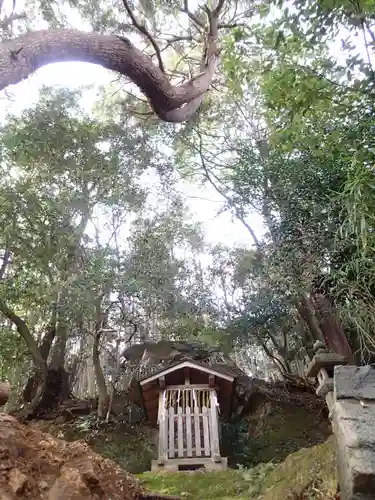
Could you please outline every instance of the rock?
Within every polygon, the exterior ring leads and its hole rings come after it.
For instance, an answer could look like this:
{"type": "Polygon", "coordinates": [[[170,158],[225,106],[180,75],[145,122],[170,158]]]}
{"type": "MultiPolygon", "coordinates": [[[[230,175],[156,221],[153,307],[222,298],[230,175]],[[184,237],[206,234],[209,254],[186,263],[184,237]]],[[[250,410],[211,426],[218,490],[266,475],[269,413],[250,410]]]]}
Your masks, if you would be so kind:
{"type": "Polygon", "coordinates": [[[370,404],[366,407],[362,407],[358,402],[351,400],[349,401],[341,400],[335,402],[332,408],[333,428],[336,437],[337,447],[338,476],[342,500],[362,500],[374,498],[375,484],[375,404],[370,404]]]}
{"type": "Polygon", "coordinates": [[[18,468],[14,468],[10,470],[8,479],[11,490],[16,494],[22,493],[22,492],[25,488],[27,484],[28,479],[26,475],[21,472],[18,468]]]}
{"type": "Polygon", "coordinates": [[[356,399],[375,400],[375,368],[369,365],[360,367],[352,366],[336,366],[334,370],[334,397],[336,401],[343,399],[356,399]]]}
{"type": "Polygon", "coordinates": [[[49,486],[48,485],[47,481],[46,481],[43,480],[38,483],[38,486],[41,491],[46,490],[47,490],[49,486]]]}
{"type": "Polygon", "coordinates": [[[144,492],[138,483],[136,479],[120,468],[113,462],[94,453],[86,443],[77,441],[70,443],[59,440],[31,425],[27,426],[22,425],[13,417],[0,412],[0,500],[73,500],[77,499],[104,500],[139,500],[144,492]]]}
{"type": "Polygon", "coordinates": [[[0,500],[14,500],[15,497],[12,495],[3,491],[0,491],[0,500]]]}
{"type": "Polygon", "coordinates": [[[83,498],[87,499],[91,498],[90,490],[86,485],[78,470],[71,468],[63,468],[60,477],[56,479],[48,495],[48,500],[79,500],[83,498]]]}

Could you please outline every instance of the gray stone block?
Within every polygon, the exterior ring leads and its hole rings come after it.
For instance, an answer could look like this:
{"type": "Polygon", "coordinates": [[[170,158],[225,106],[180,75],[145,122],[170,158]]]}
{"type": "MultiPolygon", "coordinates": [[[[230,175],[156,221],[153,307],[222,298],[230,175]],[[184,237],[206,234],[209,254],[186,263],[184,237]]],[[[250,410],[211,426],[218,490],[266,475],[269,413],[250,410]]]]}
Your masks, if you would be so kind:
{"type": "Polygon", "coordinates": [[[375,404],[371,404],[364,408],[356,401],[339,401],[335,402],[332,408],[333,424],[333,429],[336,437],[337,447],[337,455],[338,475],[341,491],[341,496],[343,500],[350,500],[375,497],[375,404]]]}
{"type": "Polygon", "coordinates": [[[360,367],[354,366],[336,366],[334,369],[334,396],[335,400],[352,399],[375,400],[375,368],[369,365],[360,367]]]}
{"type": "Polygon", "coordinates": [[[331,369],[335,366],[340,365],[346,365],[347,361],[345,357],[340,355],[336,353],[326,352],[317,352],[314,356],[310,362],[305,372],[306,377],[317,377],[318,373],[321,368],[331,369]]]}

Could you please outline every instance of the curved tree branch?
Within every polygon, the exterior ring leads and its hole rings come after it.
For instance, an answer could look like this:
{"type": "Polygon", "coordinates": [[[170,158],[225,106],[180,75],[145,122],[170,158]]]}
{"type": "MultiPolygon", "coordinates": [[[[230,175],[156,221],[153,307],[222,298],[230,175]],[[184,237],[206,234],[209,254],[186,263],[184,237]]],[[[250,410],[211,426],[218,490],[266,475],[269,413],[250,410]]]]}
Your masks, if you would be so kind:
{"type": "Polygon", "coordinates": [[[33,359],[35,366],[40,369],[44,371],[46,366],[39,349],[37,344],[28,327],[24,320],[17,315],[14,311],[10,309],[4,300],[0,299],[0,312],[15,324],[18,332],[24,340],[27,347],[33,359]]]}
{"type": "Polygon", "coordinates": [[[137,30],[145,35],[152,45],[155,51],[158,61],[160,70],[165,74],[165,70],[161,55],[161,51],[157,43],[146,27],[145,24],[141,24],[136,18],[127,0],[123,0],[124,7],[128,14],[134,26],[137,30]]]}
{"type": "Polygon", "coordinates": [[[198,108],[206,91],[210,86],[218,61],[217,38],[218,12],[217,7],[211,14],[204,69],[199,75],[182,84],[174,86],[160,68],[154,65],[150,57],[140,51],[127,39],[114,36],[108,36],[97,33],[87,33],[69,29],[49,29],[25,34],[11,41],[4,42],[0,46],[0,90],[12,84],[18,83],[40,68],[51,63],[67,61],[79,61],[92,63],[117,72],[129,78],[139,87],[149,100],[154,111],[162,120],[170,122],[181,122],[190,118],[198,108]]]}

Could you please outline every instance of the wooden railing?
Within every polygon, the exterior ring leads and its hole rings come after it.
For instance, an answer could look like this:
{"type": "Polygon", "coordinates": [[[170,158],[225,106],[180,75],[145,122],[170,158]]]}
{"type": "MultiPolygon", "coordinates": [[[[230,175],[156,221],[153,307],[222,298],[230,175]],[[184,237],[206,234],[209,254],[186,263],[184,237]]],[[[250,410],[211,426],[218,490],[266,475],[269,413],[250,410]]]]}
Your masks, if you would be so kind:
{"type": "Polygon", "coordinates": [[[218,427],[218,412],[216,391],[212,389],[196,389],[192,388],[186,389],[168,389],[160,394],[159,407],[159,460],[163,461],[169,458],[180,458],[211,457],[215,459],[220,457],[218,427]]]}

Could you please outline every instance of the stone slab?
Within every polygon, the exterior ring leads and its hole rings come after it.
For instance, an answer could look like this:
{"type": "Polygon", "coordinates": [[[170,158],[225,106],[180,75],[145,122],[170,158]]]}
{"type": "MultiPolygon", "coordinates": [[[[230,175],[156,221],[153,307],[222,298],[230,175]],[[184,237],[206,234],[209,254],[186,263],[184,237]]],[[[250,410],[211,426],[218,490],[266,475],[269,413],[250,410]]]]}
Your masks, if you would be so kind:
{"type": "Polygon", "coordinates": [[[335,353],[328,353],[322,352],[324,353],[318,353],[313,357],[308,366],[306,370],[306,377],[316,377],[318,373],[321,368],[332,368],[337,365],[344,365],[348,362],[345,357],[335,353]]]}
{"type": "Polygon", "coordinates": [[[228,466],[228,461],[227,457],[221,457],[220,462],[216,462],[212,459],[208,457],[196,457],[194,458],[174,458],[166,460],[163,466],[159,465],[158,460],[152,460],[151,467],[151,471],[155,472],[166,471],[171,472],[175,472],[179,471],[179,467],[181,466],[185,467],[190,466],[198,466],[202,467],[206,470],[217,470],[226,469],[228,466]]]}
{"type": "Polygon", "coordinates": [[[362,407],[358,401],[349,400],[351,401],[337,401],[332,405],[333,428],[337,444],[337,456],[338,476],[340,487],[342,500],[355,500],[371,498],[375,498],[375,404],[370,404],[366,407],[362,407]]]}
{"type": "Polygon", "coordinates": [[[334,371],[334,396],[335,400],[350,399],[375,400],[375,367],[368,365],[359,367],[355,366],[335,366],[334,371]]]}

